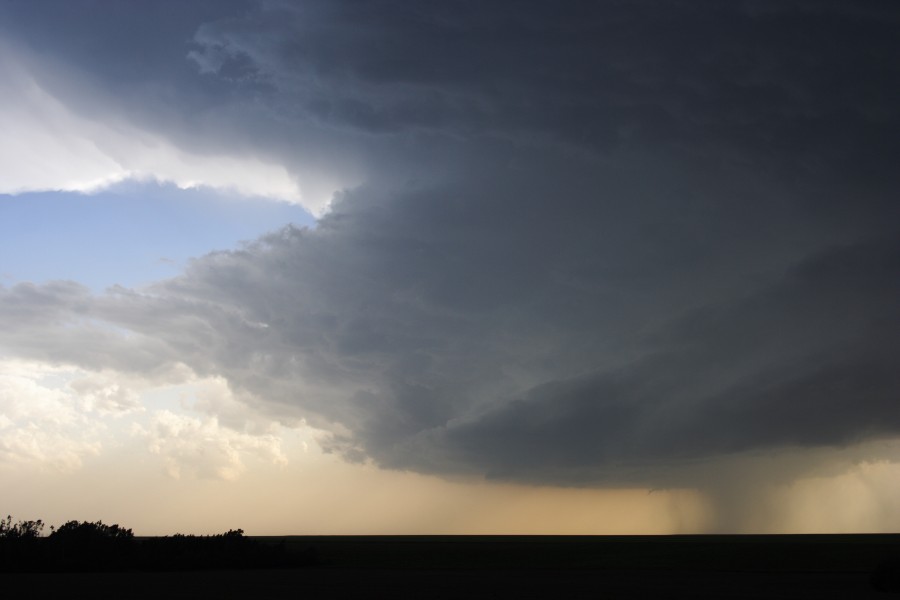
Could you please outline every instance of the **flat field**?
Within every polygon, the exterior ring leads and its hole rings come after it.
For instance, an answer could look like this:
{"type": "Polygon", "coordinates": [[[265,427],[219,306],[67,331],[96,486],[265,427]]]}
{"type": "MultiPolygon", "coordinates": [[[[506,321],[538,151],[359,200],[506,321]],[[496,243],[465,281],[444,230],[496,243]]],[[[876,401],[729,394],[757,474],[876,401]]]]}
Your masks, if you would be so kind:
{"type": "Polygon", "coordinates": [[[93,598],[508,598],[659,598],[680,596],[698,598],[891,598],[873,588],[869,578],[879,564],[900,559],[900,535],[674,536],[295,536],[254,538],[262,542],[280,544],[313,560],[312,564],[297,568],[191,572],[29,573],[4,574],[7,591],[28,591],[29,597],[57,597],[86,594],[93,598]]]}

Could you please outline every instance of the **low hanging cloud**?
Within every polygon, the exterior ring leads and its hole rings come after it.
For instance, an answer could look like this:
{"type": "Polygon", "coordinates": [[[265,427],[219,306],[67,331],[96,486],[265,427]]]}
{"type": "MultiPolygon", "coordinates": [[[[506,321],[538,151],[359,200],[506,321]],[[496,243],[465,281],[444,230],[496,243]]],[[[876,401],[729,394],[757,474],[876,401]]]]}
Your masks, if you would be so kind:
{"type": "MultiPolygon", "coordinates": [[[[347,458],[429,473],[479,475],[542,483],[697,483],[697,465],[762,453],[854,447],[900,435],[896,401],[900,387],[898,178],[891,158],[900,154],[900,120],[893,108],[900,53],[892,27],[898,19],[897,7],[873,1],[866,10],[806,3],[610,3],[549,9],[541,3],[492,4],[372,3],[265,3],[199,24],[183,57],[203,81],[230,89],[230,102],[209,107],[208,124],[253,105],[246,119],[204,134],[213,140],[241,140],[245,148],[265,147],[298,174],[334,157],[334,173],[343,174],[359,159],[366,179],[336,195],[314,229],[287,227],[242,247],[197,258],[178,277],[138,290],[118,288],[98,297],[73,281],[0,288],[0,348],[16,356],[175,379],[186,375],[225,380],[236,399],[289,427],[304,420],[325,433],[322,446],[347,458]]],[[[226,441],[218,468],[236,469],[226,441]]],[[[165,453],[190,454],[176,434],[165,453]]],[[[159,128],[174,140],[182,139],[163,114],[159,128]]],[[[203,429],[196,421],[177,431],[203,429]]]]}

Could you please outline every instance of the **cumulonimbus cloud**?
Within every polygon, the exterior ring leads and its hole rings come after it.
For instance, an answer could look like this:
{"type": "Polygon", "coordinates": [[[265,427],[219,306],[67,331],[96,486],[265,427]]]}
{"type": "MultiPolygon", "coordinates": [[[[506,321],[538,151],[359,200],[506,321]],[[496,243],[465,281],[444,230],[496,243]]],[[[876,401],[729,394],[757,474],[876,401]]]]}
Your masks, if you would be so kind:
{"type": "Polygon", "coordinates": [[[390,234],[367,218],[357,223],[350,197],[314,230],[286,229],[240,251],[213,254],[195,261],[184,275],[143,290],[96,297],[72,285],[14,286],[2,294],[3,347],[39,359],[111,366],[124,371],[165,371],[183,364],[200,374],[222,376],[255,407],[285,420],[303,418],[334,435],[325,445],[354,459],[368,456],[384,466],[442,473],[480,473],[513,478],[602,481],[641,477],[641,466],[670,465],[762,449],[845,445],[899,433],[893,400],[898,386],[896,297],[900,291],[892,274],[900,264],[900,246],[884,239],[832,247],[795,260],[752,290],[714,291],[718,260],[705,265],[691,253],[678,257],[662,241],[652,255],[669,255],[664,264],[626,257],[605,258],[603,231],[589,244],[584,237],[566,238],[580,219],[575,211],[554,230],[508,221],[504,236],[482,236],[466,221],[453,225],[431,211],[397,210],[390,234]],[[691,276],[693,295],[683,299],[682,278],[691,276]],[[616,275],[628,263],[642,268],[616,275]],[[540,231],[543,245],[527,243],[540,231]],[[444,235],[419,235],[443,227],[444,235]],[[571,259],[575,243],[581,260],[571,259]]]}
{"type": "MultiPolygon", "coordinates": [[[[478,474],[541,482],[655,481],[663,470],[766,449],[839,447],[897,435],[898,349],[896,174],[889,158],[897,155],[900,126],[892,100],[900,49],[886,22],[896,21],[896,10],[874,2],[876,13],[793,2],[763,8],[705,3],[706,25],[687,4],[646,2],[640,12],[623,4],[573,7],[549,20],[544,4],[517,3],[515,13],[468,3],[457,14],[427,2],[414,10],[389,1],[367,10],[354,3],[312,3],[301,7],[270,2],[241,16],[212,20],[197,29],[188,58],[203,77],[211,78],[282,123],[289,132],[314,130],[326,157],[353,146],[372,177],[339,195],[314,229],[284,228],[241,248],[198,257],[181,276],[138,290],[119,289],[100,297],[73,283],[23,284],[0,291],[0,347],[16,356],[164,375],[186,366],[200,376],[222,377],[242,400],[286,423],[302,418],[330,435],[322,444],[347,458],[425,472],[478,474]]],[[[231,131],[300,163],[312,153],[300,135],[293,146],[273,127],[231,131]]]]}

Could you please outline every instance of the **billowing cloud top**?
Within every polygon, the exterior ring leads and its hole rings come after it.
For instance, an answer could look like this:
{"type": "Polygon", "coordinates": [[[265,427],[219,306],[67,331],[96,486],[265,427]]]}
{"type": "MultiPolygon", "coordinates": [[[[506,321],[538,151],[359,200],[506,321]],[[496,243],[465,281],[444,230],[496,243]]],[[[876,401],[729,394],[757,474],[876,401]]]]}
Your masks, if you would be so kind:
{"type": "MultiPolygon", "coordinates": [[[[99,297],[72,283],[23,284],[0,291],[0,346],[17,356],[117,370],[163,373],[185,364],[199,375],[224,377],[243,400],[287,423],[302,417],[331,434],[324,444],[352,460],[371,459],[383,466],[427,472],[478,474],[542,482],[655,481],[698,461],[769,449],[849,445],[900,433],[900,277],[900,222],[897,207],[900,118],[895,107],[900,77],[899,9],[891,2],[828,4],[801,2],[414,3],[330,1],[208,6],[175,22],[190,32],[175,58],[164,34],[123,48],[116,11],[50,41],[86,72],[117,114],[184,152],[265,158],[317,192],[341,188],[314,229],[284,228],[238,250],[199,257],[181,276],[138,291],[120,289],[99,297]],[[145,53],[155,60],[148,65],[146,78],[136,68],[145,53]]],[[[15,4],[15,19],[47,34],[61,27],[15,4]]],[[[61,88],[54,93],[77,110],[77,93],[61,88]]]]}

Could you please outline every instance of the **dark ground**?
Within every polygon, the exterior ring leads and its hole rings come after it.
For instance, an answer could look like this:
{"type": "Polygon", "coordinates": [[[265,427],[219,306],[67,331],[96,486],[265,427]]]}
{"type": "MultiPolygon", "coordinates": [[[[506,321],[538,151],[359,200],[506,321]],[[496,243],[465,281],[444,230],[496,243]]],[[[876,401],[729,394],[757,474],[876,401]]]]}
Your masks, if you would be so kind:
{"type": "Polygon", "coordinates": [[[288,549],[314,559],[314,563],[300,568],[181,572],[60,573],[4,573],[4,591],[31,597],[152,598],[523,598],[659,598],[676,597],[715,598],[891,598],[871,587],[871,574],[882,563],[900,558],[900,535],[823,535],[819,536],[592,536],[581,537],[532,536],[367,536],[254,538],[265,543],[284,543],[288,549]]]}

